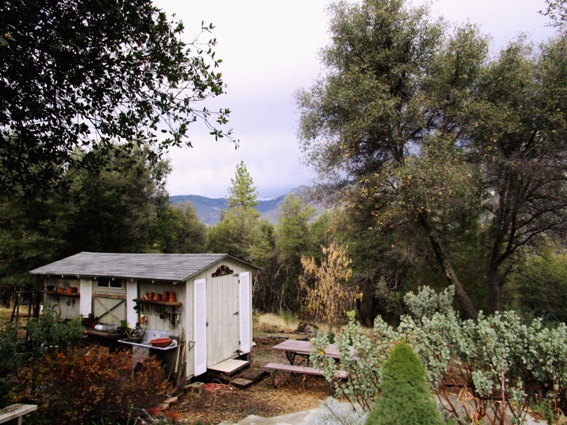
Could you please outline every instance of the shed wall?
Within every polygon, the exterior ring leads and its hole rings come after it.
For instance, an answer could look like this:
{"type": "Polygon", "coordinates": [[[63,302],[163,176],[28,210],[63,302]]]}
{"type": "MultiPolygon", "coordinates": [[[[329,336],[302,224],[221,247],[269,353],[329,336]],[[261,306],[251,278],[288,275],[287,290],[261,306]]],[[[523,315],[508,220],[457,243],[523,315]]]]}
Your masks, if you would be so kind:
{"type": "MultiPolygon", "coordinates": [[[[240,340],[239,317],[238,311],[239,307],[238,274],[249,271],[252,279],[252,270],[237,262],[225,259],[195,276],[187,284],[188,289],[186,293],[191,294],[191,300],[188,299],[187,306],[193,306],[192,293],[192,281],[199,279],[205,279],[207,283],[207,320],[208,324],[207,331],[207,366],[209,367],[228,359],[239,357],[240,340]],[[220,265],[227,265],[234,273],[225,276],[213,277],[212,275],[220,265]]],[[[187,314],[186,319],[187,323],[186,327],[191,333],[191,340],[194,342],[192,314],[187,314]]],[[[188,351],[189,360],[188,365],[194,365],[192,352],[188,351]]],[[[249,333],[252,335],[252,328],[249,333]]]]}
{"type": "MultiPolygon", "coordinates": [[[[105,308],[111,308],[119,302],[125,300],[121,306],[113,310],[113,314],[107,314],[102,322],[120,325],[120,320],[128,320],[129,327],[133,327],[137,323],[130,323],[131,318],[144,319],[143,328],[165,331],[186,341],[186,375],[189,379],[194,376],[194,353],[192,349],[195,340],[193,320],[194,297],[193,284],[196,279],[206,279],[207,351],[207,367],[238,356],[240,347],[239,294],[238,274],[249,271],[252,286],[253,269],[228,258],[219,262],[193,277],[185,283],[174,283],[170,281],[157,281],[126,279],[122,288],[98,288],[95,280],[83,278],[81,279],[46,277],[46,284],[69,285],[85,288],[89,283],[92,294],[84,294],[69,303],[55,297],[46,296],[45,301],[47,306],[58,304],[61,308],[61,319],[70,319],[81,315],[81,305],[85,312],[89,305],[96,317],[105,308]],[[138,299],[148,292],[161,293],[165,291],[174,291],[178,302],[183,303],[174,309],[179,313],[179,322],[172,323],[169,316],[164,314],[164,308],[146,303],[138,303],[135,312],[129,311],[136,306],[132,298],[133,289],[132,285],[136,285],[138,299]],[[228,267],[233,273],[218,277],[212,276],[221,264],[228,267]],[[90,301],[84,298],[89,295],[90,301]]],[[[252,335],[252,326],[250,322],[250,335],[252,335]]],[[[170,306],[165,309],[171,311],[170,306]]],[[[251,305],[251,292],[249,305],[251,305]]]]}
{"type": "MultiPolygon", "coordinates": [[[[64,293],[58,294],[54,294],[51,292],[46,292],[44,299],[44,308],[52,309],[59,314],[60,311],[60,319],[63,320],[75,318],[80,315],[80,296],[69,296],[64,293]]],[[[80,288],[80,284],[79,279],[70,277],[59,277],[49,276],[45,278],[45,287],[52,286],[63,288],[72,287],[80,288]]]]}

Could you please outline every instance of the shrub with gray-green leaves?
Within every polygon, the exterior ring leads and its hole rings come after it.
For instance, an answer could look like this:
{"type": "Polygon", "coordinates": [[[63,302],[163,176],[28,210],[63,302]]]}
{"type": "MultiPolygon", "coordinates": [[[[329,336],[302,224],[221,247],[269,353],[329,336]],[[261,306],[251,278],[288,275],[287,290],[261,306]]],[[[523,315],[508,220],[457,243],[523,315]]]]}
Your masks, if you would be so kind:
{"type": "Polygon", "coordinates": [[[381,366],[388,356],[390,342],[395,340],[396,334],[390,327],[383,322],[377,322],[376,334],[389,336],[385,338],[377,339],[364,331],[361,325],[349,315],[349,322],[335,338],[334,342],[340,353],[341,362],[339,363],[324,354],[324,348],[329,345],[329,340],[326,334],[320,332],[314,342],[314,347],[311,354],[310,359],[315,367],[323,371],[326,379],[334,385],[335,392],[340,394],[356,408],[361,408],[366,411],[370,410],[379,387],[381,366]],[[350,377],[346,380],[338,380],[334,374],[339,370],[346,371],[350,377]]]}
{"type": "MultiPolygon", "coordinates": [[[[445,408],[464,425],[476,420],[488,419],[494,423],[523,423],[528,404],[545,400],[556,411],[567,406],[567,326],[545,327],[539,319],[527,323],[513,311],[502,312],[489,316],[479,314],[477,320],[462,320],[452,307],[453,289],[449,288],[438,295],[429,288],[423,288],[416,294],[406,294],[405,301],[412,314],[403,317],[396,331],[379,317],[375,321],[373,329],[368,332],[352,319],[335,341],[341,352],[341,368],[352,374],[346,383],[335,381],[335,387],[345,395],[347,399],[367,410],[380,390],[380,367],[387,357],[390,347],[400,340],[406,340],[419,356],[425,367],[427,381],[442,401],[445,408]]],[[[340,367],[336,363],[320,354],[327,341],[319,336],[312,357],[315,366],[324,369],[328,380],[332,380],[332,372],[340,367]]]]}

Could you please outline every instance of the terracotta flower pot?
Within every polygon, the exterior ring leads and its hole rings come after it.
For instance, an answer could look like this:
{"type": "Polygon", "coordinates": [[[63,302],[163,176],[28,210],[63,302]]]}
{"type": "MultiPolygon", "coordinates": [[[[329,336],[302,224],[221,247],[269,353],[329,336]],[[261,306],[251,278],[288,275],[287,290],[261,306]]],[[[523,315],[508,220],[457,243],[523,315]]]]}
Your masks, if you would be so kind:
{"type": "Polygon", "coordinates": [[[172,292],[169,293],[169,299],[168,297],[169,302],[176,302],[176,293],[172,291],[172,292]]]}

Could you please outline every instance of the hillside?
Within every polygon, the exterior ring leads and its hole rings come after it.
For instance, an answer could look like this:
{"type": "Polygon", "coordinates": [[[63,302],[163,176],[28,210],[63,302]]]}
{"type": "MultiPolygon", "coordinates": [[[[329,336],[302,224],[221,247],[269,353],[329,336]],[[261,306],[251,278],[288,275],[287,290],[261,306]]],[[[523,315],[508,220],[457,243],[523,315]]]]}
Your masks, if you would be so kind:
{"type": "MultiPolygon", "coordinates": [[[[226,198],[212,198],[196,195],[178,195],[170,197],[170,201],[175,205],[185,202],[191,203],[197,214],[200,221],[210,226],[217,224],[220,219],[221,211],[226,208],[226,198]]],[[[276,198],[259,201],[257,208],[263,218],[276,225],[280,215],[278,208],[289,193],[287,193],[276,198]]],[[[310,201],[307,187],[302,186],[290,191],[295,195],[301,197],[304,203],[310,203],[316,207],[319,212],[322,208],[319,204],[310,201]]]]}

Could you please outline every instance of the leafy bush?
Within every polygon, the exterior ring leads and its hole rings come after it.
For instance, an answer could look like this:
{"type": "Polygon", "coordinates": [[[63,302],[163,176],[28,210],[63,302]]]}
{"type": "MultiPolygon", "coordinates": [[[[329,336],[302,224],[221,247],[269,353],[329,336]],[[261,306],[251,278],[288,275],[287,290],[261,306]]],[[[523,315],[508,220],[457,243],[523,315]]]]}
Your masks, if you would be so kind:
{"type": "Polygon", "coordinates": [[[454,293],[452,287],[439,294],[426,287],[417,294],[406,294],[405,301],[413,315],[402,316],[400,326],[395,330],[379,317],[375,321],[372,331],[366,332],[353,319],[338,336],[335,342],[341,353],[341,366],[351,374],[346,384],[333,379],[333,372],[339,367],[322,353],[329,340],[322,334],[317,337],[311,356],[314,366],[324,371],[326,378],[352,403],[368,411],[380,389],[380,367],[387,357],[390,348],[401,340],[407,341],[421,359],[426,370],[426,378],[441,400],[446,411],[462,424],[486,419],[493,423],[506,423],[511,420],[518,424],[523,421],[530,403],[547,402],[553,411],[558,413],[567,406],[567,359],[564,354],[567,350],[567,326],[563,324],[547,328],[540,319],[525,323],[516,312],[504,312],[489,316],[479,315],[476,321],[462,320],[451,306],[454,293]]]}
{"type": "Polygon", "coordinates": [[[165,375],[158,361],[153,359],[138,364],[130,352],[122,351],[111,353],[105,347],[91,346],[87,349],[73,348],[46,356],[38,370],[35,387],[29,395],[30,400],[39,406],[38,412],[29,418],[35,423],[45,424],[108,423],[123,423],[129,420],[136,410],[156,405],[166,393],[168,385],[165,375]]]}
{"type": "Polygon", "coordinates": [[[510,284],[508,290],[508,298],[512,307],[517,310],[543,319],[548,322],[567,322],[567,254],[554,252],[550,249],[541,253],[541,255],[529,255],[510,276],[510,284]]]}
{"type": "Polygon", "coordinates": [[[76,318],[66,322],[59,322],[57,316],[52,310],[46,309],[39,318],[33,319],[28,323],[27,328],[28,335],[27,340],[27,348],[32,358],[37,358],[49,353],[69,347],[78,344],[84,338],[83,327],[80,318],[76,318]]]}
{"type": "Polygon", "coordinates": [[[349,322],[333,340],[340,353],[341,359],[340,365],[324,354],[324,348],[329,345],[329,336],[325,333],[319,333],[313,342],[314,346],[310,358],[315,367],[323,371],[325,378],[334,385],[335,391],[343,395],[354,407],[359,406],[366,411],[370,410],[379,387],[381,365],[386,359],[390,349],[390,342],[396,340],[397,333],[388,327],[376,330],[381,334],[390,333],[388,337],[379,340],[366,333],[359,322],[354,320],[354,315],[349,315],[349,322]],[[335,378],[335,373],[340,369],[349,373],[349,380],[342,381],[335,378]]]}
{"type": "Polygon", "coordinates": [[[13,323],[11,322],[6,324],[0,335],[0,377],[10,373],[16,373],[21,355],[19,351],[17,336],[18,334],[18,327],[13,323]]]}
{"type": "Polygon", "coordinates": [[[400,341],[391,352],[387,360],[382,367],[382,394],[376,401],[366,421],[366,425],[404,425],[409,424],[432,425],[440,425],[444,423],[433,396],[429,389],[425,379],[425,370],[418,357],[408,344],[400,341]]]}
{"type": "Polygon", "coordinates": [[[17,336],[18,330],[16,325],[12,323],[7,323],[5,327],[0,334],[0,409],[11,403],[14,387],[13,383],[10,379],[6,378],[9,374],[13,374],[17,377],[18,367],[20,362],[21,354],[18,349],[18,345],[17,336]]]}
{"type": "Polygon", "coordinates": [[[50,310],[46,310],[40,317],[30,320],[27,325],[27,339],[18,338],[19,329],[15,323],[7,323],[0,333],[0,377],[12,377],[3,381],[0,387],[0,405],[10,404],[14,393],[21,391],[18,387],[27,384],[34,386],[37,367],[41,362],[44,355],[78,344],[83,339],[83,328],[80,319],[72,320],[66,323],[59,322],[55,314],[50,310]],[[27,368],[31,373],[24,375],[20,372],[27,368]],[[24,378],[28,379],[27,383],[24,378]]]}

